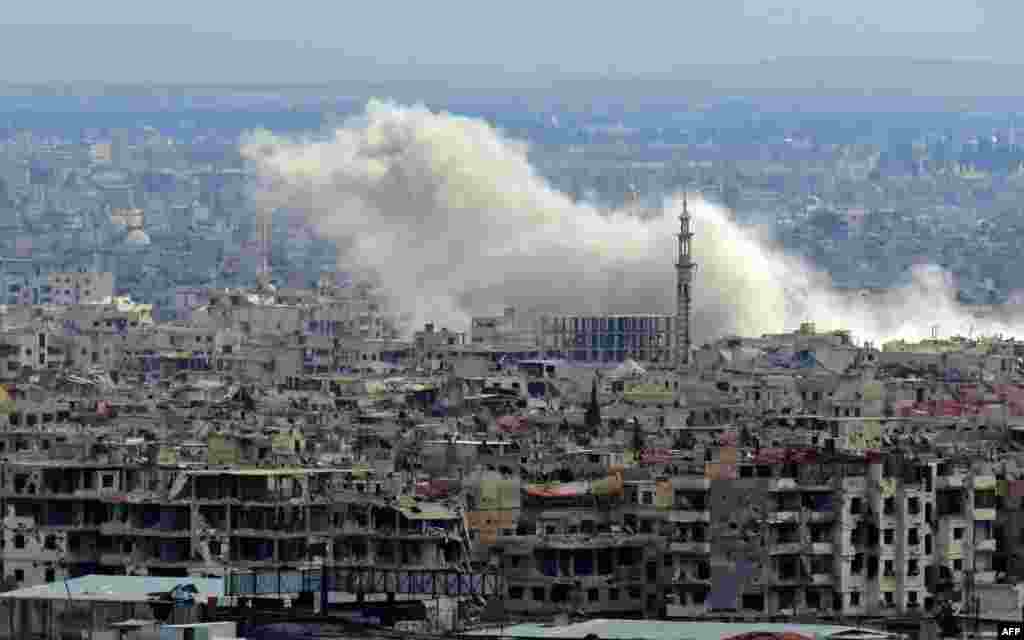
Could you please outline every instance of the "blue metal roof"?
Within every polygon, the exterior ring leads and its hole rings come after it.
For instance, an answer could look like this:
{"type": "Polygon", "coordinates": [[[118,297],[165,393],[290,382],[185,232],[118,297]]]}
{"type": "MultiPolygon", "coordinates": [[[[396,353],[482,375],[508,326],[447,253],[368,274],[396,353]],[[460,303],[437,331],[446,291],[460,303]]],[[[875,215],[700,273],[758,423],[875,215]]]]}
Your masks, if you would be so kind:
{"type": "Polygon", "coordinates": [[[725,623],[715,622],[647,621],[595,619],[589,621],[559,626],[539,624],[519,624],[497,629],[491,629],[471,632],[470,635],[501,635],[505,637],[538,638],[581,639],[592,633],[602,640],[720,640],[747,633],[774,633],[789,632],[803,635],[820,640],[852,632],[859,632],[857,637],[875,635],[880,639],[892,636],[880,631],[843,626],[767,623],[725,623]]]}
{"type": "Polygon", "coordinates": [[[67,600],[69,596],[73,600],[99,600],[111,602],[144,602],[149,600],[149,593],[168,593],[179,585],[194,585],[198,591],[193,595],[197,602],[205,602],[208,597],[224,597],[224,580],[219,578],[166,577],[89,575],[16,590],[0,594],[0,599],[7,598],[22,599],[67,600]]]}

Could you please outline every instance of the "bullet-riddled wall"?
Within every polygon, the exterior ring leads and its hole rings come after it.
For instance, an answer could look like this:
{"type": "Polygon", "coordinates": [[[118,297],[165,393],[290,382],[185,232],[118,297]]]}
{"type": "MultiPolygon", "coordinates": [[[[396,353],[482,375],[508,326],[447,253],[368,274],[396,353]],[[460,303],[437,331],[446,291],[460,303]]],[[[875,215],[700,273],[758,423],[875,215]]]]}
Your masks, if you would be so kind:
{"type": "Polygon", "coordinates": [[[756,594],[763,574],[768,569],[767,522],[771,497],[769,479],[713,479],[710,486],[711,554],[712,586],[707,605],[712,609],[737,609],[742,607],[741,593],[756,594]]]}

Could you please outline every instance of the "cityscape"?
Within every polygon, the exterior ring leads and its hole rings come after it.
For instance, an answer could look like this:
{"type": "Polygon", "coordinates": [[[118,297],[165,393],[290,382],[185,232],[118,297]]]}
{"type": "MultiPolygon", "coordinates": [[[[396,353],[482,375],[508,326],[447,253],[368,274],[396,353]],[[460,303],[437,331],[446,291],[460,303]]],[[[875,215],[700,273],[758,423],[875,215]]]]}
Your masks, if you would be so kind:
{"type": "MultiPolygon", "coordinates": [[[[709,81],[643,82],[657,74],[533,75],[537,87],[467,88],[483,76],[451,74],[449,87],[409,61],[411,81],[387,76],[383,57],[356,82],[182,83],[138,80],[4,82],[0,95],[0,637],[16,639],[565,638],[573,640],[971,640],[1019,635],[1024,621],[1024,109],[1014,97],[895,95],[846,70],[851,92],[780,84],[793,67],[773,63],[709,81]]],[[[920,63],[920,78],[891,63],[896,79],[932,92],[932,74],[984,76],[982,63],[920,63]]]]}

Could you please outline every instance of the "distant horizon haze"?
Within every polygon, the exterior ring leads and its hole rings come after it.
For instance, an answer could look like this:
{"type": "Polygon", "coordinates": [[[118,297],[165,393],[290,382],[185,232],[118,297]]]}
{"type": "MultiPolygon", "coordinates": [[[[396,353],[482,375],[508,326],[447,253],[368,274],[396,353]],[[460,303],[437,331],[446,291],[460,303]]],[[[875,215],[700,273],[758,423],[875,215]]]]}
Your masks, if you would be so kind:
{"type": "Polygon", "coordinates": [[[173,95],[235,93],[300,94],[363,101],[375,98],[436,102],[470,100],[510,107],[509,101],[522,100],[522,107],[559,105],[578,108],[592,102],[640,106],[671,105],[700,109],[710,103],[748,99],[781,108],[844,112],[865,111],[1024,111],[1024,87],[1017,89],[1005,80],[1024,74],[1024,64],[1005,64],[982,61],[879,58],[784,58],[752,64],[684,65],[672,72],[608,74],[554,71],[517,72],[477,65],[451,66],[436,65],[390,66],[369,61],[362,72],[343,77],[276,80],[271,74],[258,79],[241,77],[216,79],[160,78],[137,79],[106,77],[55,78],[41,77],[20,79],[10,75],[0,80],[0,95],[75,95],[133,96],[163,90],[173,95]]]}
{"type": "Polygon", "coordinates": [[[1024,97],[1014,80],[1024,68],[1024,53],[1018,51],[1012,26],[1024,18],[1024,7],[993,7],[986,3],[960,3],[935,11],[934,5],[912,0],[896,3],[864,0],[855,7],[832,0],[781,3],[764,0],[727,0],[698,8],[652,0],[633,5],[629,10],[603,11],[574,0],[551,4],[524,0],[512,10],[483,11],[479,4],[450,0],[438,6],[361,7],[297,0],[287,10],[262,14],[231,0],[211,4],[182,0],[168,13],[137,3],[110,0],[99,5],[58,2],[60,11],[17,4],[8,8],[0,29],[0,56],[9,61],[2,81],[10,85],[66,84],[230,86],[328,86],[368,94],[385,90],[398,98],[445,91],[531,91],[591,95],[625,90],[640,97],[717,96],[730,93],[834,93],[878,97],[1024,97]]]}

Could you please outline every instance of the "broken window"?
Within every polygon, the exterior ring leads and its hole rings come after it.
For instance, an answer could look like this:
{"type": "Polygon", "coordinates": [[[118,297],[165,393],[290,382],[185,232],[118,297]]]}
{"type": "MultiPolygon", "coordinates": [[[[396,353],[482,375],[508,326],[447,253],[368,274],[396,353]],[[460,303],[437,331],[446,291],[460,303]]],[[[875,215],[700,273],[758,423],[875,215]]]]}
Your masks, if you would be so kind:
{"type": "Polygon", "coordinates": [[[975,509],[995,509],[997,506],[997,498],[994,491],[980,491],[975,494],[975,509]]]}
{"type": "Polygon", "coordinates": [[[850,570],[851,574],[858,575],[863,571],[865,564],[865,555],[862,553],[856,553],[851,561],[851,566],[850,570]]]}
{"type": "Polygon", "coordinates": [[[779,579],[784,580],[795,580],[799,575],[799,564],[795,556],[783,556],[778,559],[776,569],[779,579]]]}
{"type": "Polygon", "coordinates": [[[850,513],[853,515],[857,515],[861,514],[862,510],[862,498],[858,497],[852,497],[850,504],[850,513]]]}
{"type": "Polygon", "coordinates": [[[833,563],[831,556],[822,556],[818,555],[812,557],[810,570],[811,574],[828,574],[832,573],[833,563]]]}
{"type": "Polygon", "coordinates": [[[813,609],[821,609],[821,595],[819,591],[815,590],[808,590],[806,594],[806,604],[808,608],[813,609]]]}
{"type": "Polygon", "coordinates": [[[909,514],[914,515],[919,514],[921,509],[920,504],[920,499],[917,497],[908,498],[907,507],[909,514]]]}
{"type": "Polygon", "coordinates": [[[883,513],[886,515],[893,515],[895,512],[895,498],[891,496],[884,499],[883,513]]]}

